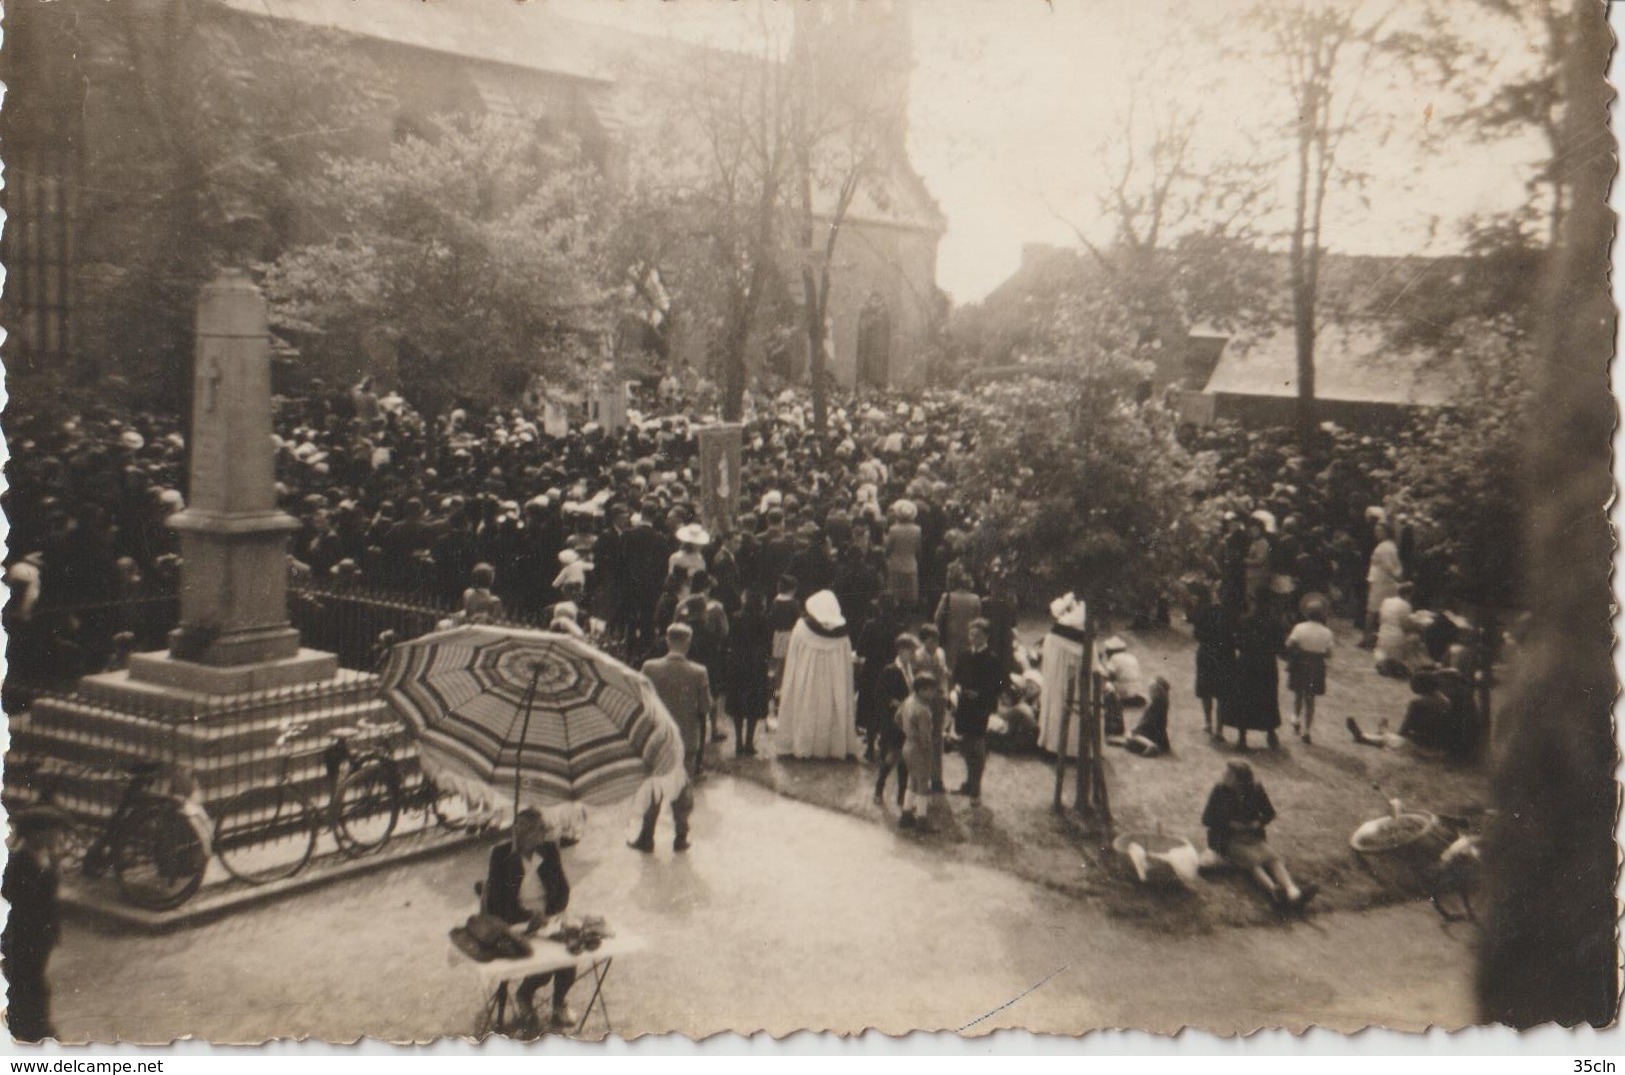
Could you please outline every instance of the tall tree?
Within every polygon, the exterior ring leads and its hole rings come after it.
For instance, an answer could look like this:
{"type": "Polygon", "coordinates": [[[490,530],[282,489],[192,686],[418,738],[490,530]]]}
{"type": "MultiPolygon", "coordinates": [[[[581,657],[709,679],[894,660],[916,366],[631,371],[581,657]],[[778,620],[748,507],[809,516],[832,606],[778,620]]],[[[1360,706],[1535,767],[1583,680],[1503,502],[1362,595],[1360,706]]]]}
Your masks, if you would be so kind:
{"type": "Polygon", "coordinates": [[[750,371],[750,348],[764,310],[770,307],[781,269],[781,205],[792,177],[790,80],[787,67],[788,37],[785,27],[759,3],[744,14],[755,21],[757,48],[749,55],[697,50],[686,81],[666,104],[672,133],[663,155],[658,148],[645,161],[644,197],[652,204],[668,206],[667,220],[655,231],[665,233],[664,258],[687,262],[688,271],[662,272],[680,292],[691,314],[708,307],[716,324],[724,419],[739,420],[750,371]],[[698,160],[685,149],[689,146],[702,147],[698,160]]]}
{"type": "Polygon", "coordinates": [[[603,251],[611,214],[596,174],[568,142],[542,141],[525,122],[488,116],[438,120],[422,133],[402,136],[382,158],[335,157],[304,193],[330,223],[329,237],[291,249],[278,259],[266,278],[275,325],[304,332],[330,362],[353,361],[382,330],[396,355],[401,383],[415,404],[436,411],[460,395],[482,400],[519,394],[533,373],[580,384],[611,321],[603,251]]]}
{"type": "Polygon", "coordinates": [[[83,107],[119,137],[88,140],[77,220],[86,350],[91,371],[126,376],[135,394],[163,407],[185,398],[192,328],[191,317],[199,287],[223,264],[243,265],[277,255],[293,234],[305,209],[294,192],[297,181],[314,168],[321,152],[338,149],[353,138],[372,102],[360,89],[371,71],[369,60],[306,28],[236,13],[223,6],[175,0],[114,4],[71,0],[75,38],[58,37],[49,42],[58,63],[77,65],[84,96],[57,107],[83,107]]]}
{"type": "Polygon", "coordinates": [[[1618,746],[1610,717],[1619,689],[1613,667],[1609,567],[1615,547],[1607,510],[1615,491],[1608,448],[1619,417],[1607,376],[1618,317],[1608,290],[1609,244],[1617,222],[1606,201],[1616,165],[1607,112],[1612,94],[1605,81],[1612,41],[1602,2],[1579,0],[1567,16],[1557,84],[1560,88],[1557,150],[1566,209],[1545,279],[1537,367],[1523,470],[1529,576],[1525,592],[1532,623],[1512,696],[1497,722],[1496,801],[1499,811],[1486,842],[1491,899],[1476,983],[1483,1019],[1523,1028],[1550,1022],[1604,1026],[1617,1020],[1619,1009],[1617,872],[1618,746]]]}
{"type": "MultiPolygon", "coordinates": [[[[1433,16],[1423,52],[1466,103],[1442,127],[1442,133],[1463,133],[1482,142],[1492,142],[1535,130],[1544,141],[1549,154],[1535,166],[1528,185],[1546,218],[1546,245],[1556,245],[1568,205],[1567,169],[1575,162],[1564,154],[1562,68],[1565,59],[1579,44],[1571,0],[1472,0],[1469,4],[1449,7],[1433,16]]],[[[1599,140],[1579,151],[1595,152],[1606,143],[1599,140]]]]}
{"type": "Polygon", "coordinates": [[[838,38],[844,54],[837,65],[826,54],[829,42],[820,40],[811,29],[812,18],[798,22],[790,58],[790,141],[793,175],[787,208],[797,240],[793,253],[800,275],[804,329],[812,391],[814,433],[821,441],[827,425],[827,390],[830,374],[825,365],[829,303],[842,231],[857,199],[863,195],[879,209],[889,202],[883,179],[895,148],[901,144],[900,113],[891,95],[901,91],[893,84],[863,85],[842,76],[853,70],[883,71],[881,64],[891,60],[872,38],[856,32],[838,38]]]}
{"type": "Polygon", "coordinates": [[[1194,322],[1206,322],[1229,328],[1261,319],[1276,279],[1267,259],[1255,249],[1257,223],[1268,205],[1268,162],[1262,149],[1228,134],[1224,146],[1215,145],[1203,135],[1212,125],[1201,106],[1173,96],[1163,87],[1180,84],[1166,61],[1144,69],[1130,85],[1126,103],[1097,151],[1102,179],[1097,202],[1101,217],[1112,227],[1109,243],[1095,243],[1076,223],[1071,225],[1108,291],[1134,326],[1136,349],[1146,353],[1182,347],[1194,322]]]}
{"type": "Polygon", "coordinates": [[[1395,131],[1392,104],[1378,104],[1368,91],[1380,71],[1392,79],[1416,73],[1413,34],[1394,29],[1396,5],[1378,6],[1349,0],[1263,0],[1250,10],[1247,21],[1261,35],[1291,109],[1292,179],[1288,270],[1295,340],[1297,387],[1296,425],[1300,440],[1307,442],[1316,434],[1316,344],[1322,263],[1325,253],[1323,235],[1329,197],[1336,190],[1362,187],[1368,178],[1346,150],[1356,136],[1383,142],[1395,131]]]}

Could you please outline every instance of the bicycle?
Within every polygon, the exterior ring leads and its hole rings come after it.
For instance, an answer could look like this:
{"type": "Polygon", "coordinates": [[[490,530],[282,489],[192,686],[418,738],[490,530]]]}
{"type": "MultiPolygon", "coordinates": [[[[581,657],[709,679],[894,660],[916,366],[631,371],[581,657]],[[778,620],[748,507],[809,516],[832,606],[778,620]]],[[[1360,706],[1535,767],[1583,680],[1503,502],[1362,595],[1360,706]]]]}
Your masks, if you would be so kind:
{"type": "MultiPolygon", "coordinates": [[[[98,878],[112,870],[123,899],[137,907],[157,911],[174,909],[190,899],[202,885],[211,851],[207,814],[185,794],[151,790],[161,776],[169,776],[177,786],[190,784],[189,773],[151,760],[130,765],[125,771],[126,782],[113,813],[104,823],[77,823],[69,828],[61,848],[65,866],[79,868],[87,877],[98,878]]],[[[34,788],[38,804],[55,804],[60,778],[72,769],[97,779],[108,779],[106,771],[64,765],[49,773],[40,764],[23,765],[22,783],[34,788]]]]}
{"type": "MultiPolygon", "coordinates": [[[[359,726],[331,729],[332,742],[319,755],[326,774],[329,801],[326,822],[340,851],[352,859],[380,850],[392,836],[404,810],[430,811],[439,825],[456,830],[469,823],[471,815],[461,796],[438,788],[425,779],[407,790],[397,762],[384,751],[355,752],[350,740],[384,727],[365,723],[359,726]]],[[[250,884],[263,884],[293,876],[305,868],[313,854],[322,823],[319,812],[290,776],[292,757],[287,745],[307,732],[309,726],[285,722],[275,745],[281,753],[277,782],[270,786],[249,789],[227,800],[218,810],[213,843],[228,873],[250,884]]]]}

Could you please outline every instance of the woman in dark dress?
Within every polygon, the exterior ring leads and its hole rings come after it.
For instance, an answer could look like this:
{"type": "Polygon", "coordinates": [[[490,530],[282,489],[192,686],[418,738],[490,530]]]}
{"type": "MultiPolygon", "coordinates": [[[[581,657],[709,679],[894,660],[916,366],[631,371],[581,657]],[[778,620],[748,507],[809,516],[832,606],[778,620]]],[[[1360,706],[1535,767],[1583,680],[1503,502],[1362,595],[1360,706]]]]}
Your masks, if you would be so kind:
{"type": "Polygon", "coordinates": [[[861,662],[856,678],[857,700],[857,722],[865,734],[866,744],[865,761],[872,761],[877,759],[876,744],[887,718],[888,708],[880,687],[881,672],[895,658],[894,642],[901,629],[897,619],[895,602],[890,593],[880,593],[858,636],[856,654],[861,662]]]}
{"type": "Polygon", "coordinates": [[[1220,704],[1222,725],[1238,730],[1237,748],[1246,750],[1248,731],[1264,731],[1271,749],[1279,747],[1277,731],[1280,725],[1278,656],[1282,648],[1279,626],[1262,595],[1253,609],[1239,624],[1236,633],[1237,652],[1234,685],[1226,704],[1220,704]]]}
{"type": "Polygon", "coordinates": [[[1195,663],[1195,694],[1200,699],[1204,716],[1204,733],[1210,736],[1220,735],[1219,717],[1234,686],[1236,663],[1235,625],[1229,612],[1223,605],[1214,603],[1206,586],[1199,585],[1192,588],[1195,605],[1190,617],[1197,648],[1195,663]]]}
{"type": "Polygon", "coordinates": [[[735,728],[736,756],[755,756],[754,737],[757,724],[767,716],[772,696],[771,676],[769,668],[773,633],[769,630],[764,599],[756,590],[748,588],[741,593],[740,609],[726,657],[724,688],[726,706],[735,728]]]}

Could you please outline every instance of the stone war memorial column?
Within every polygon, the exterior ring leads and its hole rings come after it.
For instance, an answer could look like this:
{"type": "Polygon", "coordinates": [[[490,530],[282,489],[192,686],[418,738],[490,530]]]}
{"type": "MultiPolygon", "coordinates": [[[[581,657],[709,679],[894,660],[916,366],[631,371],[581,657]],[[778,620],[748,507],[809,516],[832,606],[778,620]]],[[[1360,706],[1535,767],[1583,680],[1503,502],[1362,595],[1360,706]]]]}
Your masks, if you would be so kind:
{"type": "Polygon", "coordinates": [[[266,302],[256,286],[240,271],[226,271],[203,290],[198,310],[191,435],[189,507],[167,521],[180,535],[182,559],[180,625],[171,635],[169,653],[136,655],[130,665],[132,679],[215,695],[287,686],[332,677],[337,668],[336,656],[303,649],[287,615],[287,544],[298,523],[275,503],[269,343],[266,302]]]}
{"type": "MultiPolygon", "coordinates": [[[[266,302],[244,274],[228,271],[205,288],[199,301],[188,509],[169,519],[182,543],[180,625],[171,635],[170,650],[132,655],[128,669],[83,676],[72,694],[42,696],[12,728],[13,751],[120,772],[136,762],[158,760],[180,766],[193,776],[206,810],[250,786],[269,786],[280,777],[272,750],[280,718],[295,717],[312,728],[318,747],[323,729],[344,723],[387,723],[387,709],[372,674],[340,668],[337,655],[303,648],[287,613],[287,544],[296,521],[276,508],[266,302]]],[[[74,807],[90,818],[103,818],[117,806],[123,783],[113,779],[90,784],[74,807]]]]}

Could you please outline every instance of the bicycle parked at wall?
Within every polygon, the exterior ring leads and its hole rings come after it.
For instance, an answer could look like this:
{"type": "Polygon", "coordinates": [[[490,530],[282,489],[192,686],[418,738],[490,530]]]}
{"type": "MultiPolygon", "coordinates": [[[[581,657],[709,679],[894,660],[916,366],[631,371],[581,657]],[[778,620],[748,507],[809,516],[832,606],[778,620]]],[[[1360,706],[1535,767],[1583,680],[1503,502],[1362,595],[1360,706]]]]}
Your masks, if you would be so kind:
{"type": "Polygon", "coordinates": [[[21,784],[34,792],[35,802],[61,806],[61,784],[69,774],[93,781],[124,780],[117,807],[104,823],[77,822],[65,832],[61,850],[64,867],[80,869],[87,877],[102,877],[111,869],[123,899],[134,906],[157,911],[174,909],[190,899],[202,884],[210,855],[210,829],[206,813],[191,795],[195,785],[186,770],[154,761],[136,763],[117,775],[89,767],[28,761],[18,763],[21,784]]]}
{"type": "Polygon", "coordinates": [[[278,776],[274,785],[249,789],[226,801],[217,809],[213,845],[230,875],[256,885],[291,877],[307,866],[325,824],[340,851],[354,859],[379,850],[392,838],[403,812],[416,809],[431,812],[437,824],[454,829],[467,825],[471,813],[457,794],[437,789],[425,779],[408,788],[397,761],[386,752],[369,749],[358,753],[350,741],[393,728],[372,723],[330,730],[331,741],[319,754],[329,800],[324,816],[301,789],[293,769],[294,756],[290,744],[307,734],[309,725],[286,723],[275,744],[280,754],[278,776]]]}

